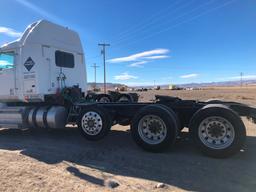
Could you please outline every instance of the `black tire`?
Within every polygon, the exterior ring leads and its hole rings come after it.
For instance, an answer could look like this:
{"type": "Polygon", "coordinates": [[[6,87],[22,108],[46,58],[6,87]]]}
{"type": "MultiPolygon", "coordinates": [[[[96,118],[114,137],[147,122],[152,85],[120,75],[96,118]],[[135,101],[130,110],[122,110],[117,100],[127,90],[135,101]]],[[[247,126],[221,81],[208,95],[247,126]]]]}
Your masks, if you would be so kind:
{"type": "Polygon", "coordinates": [[[122,126],[127,126],[131,124],[131,120],[129,118],[125,119],[119,120],[117,124],[121,125],[122,126]]]}
{"type": "Polygon", "coordinates": [[[112,121],[110,116],[104,108],[94,105],[95,106],[90,106],[83,110],[82,111],[79,116],[77,124],[82,134],[87,140],[96,141],[101,139],[106,136],[109,132],[111,128],[112,124],[112,121]],[[94,121],[94,127],[99,127],[96,125],[101,125],[101,130],[94,133],[90,132],[88,124],[88,121],[82,119],[88,116],[89,116],[88,112],[96,113],[98,116],[95,117],[94,121]],[[95,123],[96,121],[100,121],[102,123],[97,124],[95,123]],[[85,125],[86,126],[87,124],[88,128],[86,129],[85,125]],[[88,114],[87,115],[87,116],[84,115],[88,114]],[[85,121],[84,123],[82,122],[85,121]]]}
{"type": "Polygon", "coordinates": [[[111,96],[107,94],[99,94],[97,97],[96,101],[98,102],[105,103],[112,102],[113,100],[111,96]]]}
{"type": "Polygon", "coordinates": [[[97,95],[94,93],[88,93],[85,98],[86,98],[87,101],[92,101],[90,102],[97,100],[97,95]]]}
{"type": "Polygon", "coordinates": [[[246,137],[246,129],[241,119],[238,114],[228,107],[224,105],[220,104],[209,104],[204,107],[197,112],[196,112],[191,121],[189,127],[191,135],[195,143],[198,147],[205,155],[216,158],[224,158],[229,157],[240,151],[245,141],[246,137]],[[209,141],[208,135],[204,134],[204,130],[200,130],[200,124],[202,128],[205,126],[205,132],[207,129],[208,133],[213,134],[213,132],[209,126],[207,126],[211,124],[204,125],[200,123],[206,122],[207,118],[210,120],[215,121],[217,125],[213,124],[211,126],[215,126],[215,130],[219,130],[223,133],[217,133],[220,134],[220,138],[216,139],[213,136],[209,141]],[[224,124],[218,124],[218,119],[222,120],[224,124]],[[225,130],[232,130],[232,132],[224,131],[225,130]],[[201,138],[203,134],[205,138],[201,138]],[[226,145],[225,142],[230,142],[226,145]],[[221,144],[215,141],[221,142],[221,144]],[[222,143],[223,147],[220,147],[222,143]]]}
{"type": "Polygon", "coordinates": [[[128,94],[132,97],[133,101],[134,102],[138,102],[139,96],[137,93],[130,93],[128,94]]]}
{"type": "Polygon", "coordinates": [[[221,99],[209,99],[204,102],[206,102],[210,104],[220,103],[224,101],[221,99]]]}
{"type": "Polygon", "coordinates": [[[178,130],[177,128],[178,132],[181,131],[184,126],[182,126],[182,123],[177,113],[176,113],[169,107],[165,105],[160,105],[163,107],[171,113],[172,113],[176,120],[178,126],[178,130]]]}
{"type": "Polygon", "coordinates": [[[129,103],[133,102],[133,97],[131,95],[127,94],[120,94],[120,95],[117,100],[117,102],[125,102],[129,103]]]}
{"type": "Polygon", "coordinates": [[[164,107],[161,105],[154,104],[152,105],[146,106],[141,109],[134,117],[132,121],[131,128],[131,130],[132,136],[137,145],[148,151],[155,152],[160,152],[166,149],[175,143],[178,131],[178,126],[175,114],[172,110],[168,110],[164,107]],[[166,128],[166,133],[163,139],[160,143],[152,143],[145,141],[145,136],[143,140],[142,136],[140,136],[140,132],[141,132],[139,127],[141,122],[145,117],[149,116],[152,115],[160,119],[164,124],[166,128]]]}

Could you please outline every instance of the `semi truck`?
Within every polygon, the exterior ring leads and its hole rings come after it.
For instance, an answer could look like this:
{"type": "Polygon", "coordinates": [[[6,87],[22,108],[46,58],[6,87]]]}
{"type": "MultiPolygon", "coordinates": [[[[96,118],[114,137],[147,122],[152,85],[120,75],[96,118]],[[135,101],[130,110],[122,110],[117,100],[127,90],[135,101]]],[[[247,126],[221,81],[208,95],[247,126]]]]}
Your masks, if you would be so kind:
{"type": "Polygon", "coordinates": [[[125,125],[130,125],[132,138],[143,149],[153,152],[161,152],[173,145],[184,127],[188,128],[190,136],[197,147],[206,155],[217,158],[228,157],[236,153],[242,148],[246,138],[246,129],[241,117],[247,117],[256,123],[256,109],[250,106],[241,103],[216,100],[207,101],[185,100],[175,97],[156,95],[153,102],[126,102],[134,99],[130,94],[122,95],[121,99],[114,102],[110,99],[96,99],[97,95],[87,94],[88,90],[86,74],[85,55],[79,35],[74,31],[70,29],[45,20],[41,20],[29,25],[18,40],[0,46],[0,127],[17,129],[38,128],[60,129],[69,124],[76,124],[85,138],[92,141],[103,139],[109,132],[112,126],[116,124],[125,125]]]}

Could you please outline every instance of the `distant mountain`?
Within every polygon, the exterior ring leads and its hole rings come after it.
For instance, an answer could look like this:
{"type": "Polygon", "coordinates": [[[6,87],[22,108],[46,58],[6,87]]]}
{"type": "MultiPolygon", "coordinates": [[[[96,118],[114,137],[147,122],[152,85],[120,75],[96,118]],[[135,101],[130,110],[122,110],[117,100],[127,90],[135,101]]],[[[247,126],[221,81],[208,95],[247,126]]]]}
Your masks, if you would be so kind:
{"type": "MultiPolygon", "coordinates": [[[[223,86],[223,87],[228,86],[240,86],[241,82],[239,81],[225,81],[223,82],[215,82],[201,83],[197,83],[179,84],[160,84],[159,86],[163,89],[169,88],[169,85],[174,85],[178,87],[185,88],[191,87],[196,88],[210,87],[214,87],[223,86]]],[[[256,85],[256,80],[244,80],[242,81],[243,85],[256,85]]],[[[149,86],[132,86],[135,88],[141,87],[146,88],[152,88],[155,86],[151,85],[147,85],[149,86]]]]}
{"type": "MultiPolygon", "coordinates": [[[[241,81],[227,81],[223,82],[217,82],[201,83],[196,83],[182,84],[176,86],[187,88],[188,87],[206,87],[223,86],[239,86],[241,85],[241,81]]],[[[244,85],[256,85],[256,80],[243,80],[242,83],[244,85]]],[[[168,85],[165,86],[168,87],[168,85]]]]}
{"type": "MultiPolygon", "coordinates": [[[[179,84],[174,84],[178,87],[185,88],[191,87],[196,88],[210,87],[214,87],[223,86],[223,87],[228,86],[240,86],[241,82],[239,81],[226,81],[222,82],[215,82],[201,83],[197,83],[179,84]]],[[[126,86],[125,84],[113,83],[107,83],[107,88],[110,89],[114,89],[115,87],[119,87],[126,86]]],[[[242,81],[243,85],[256,85],[256,80],[244,80],[242,81]]],[[[155,86],[151,85],[147,85],[149,86],[132,86],[133,88],[137,88],[141,87],[146,88],[152,88],[155,86]]],[[[169,88],[169,85],[171,84],[163,84],[159,86],[163,89],[169,88]]],[[[99,88],[103,88],[105,84],[101,83],[97,83],[97,87],[99,88]]],[[[89,85],[89,89],[92,89],[94,85],[94,83],[90,82],[87,84],[89,85]]]]}

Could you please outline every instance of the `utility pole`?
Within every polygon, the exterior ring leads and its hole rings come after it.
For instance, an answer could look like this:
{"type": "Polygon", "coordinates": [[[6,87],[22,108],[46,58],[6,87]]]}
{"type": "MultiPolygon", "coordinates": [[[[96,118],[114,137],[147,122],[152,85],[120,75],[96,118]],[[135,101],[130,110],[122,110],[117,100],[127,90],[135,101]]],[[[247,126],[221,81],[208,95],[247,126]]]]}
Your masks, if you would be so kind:
{"type": "Polygon", "coordinates": [[[96,65],[96,63],[93,64],[95,65],[90,66],[94,68],[94,80],[95,84],[94,85],[94,89],[96,89],[96,76],[97,72],[96,74],[97,68],[98,68],[100,67],[96,65]]]}
{"type": "Polygon", "coordinates": [[[97,45],[102,47],[101,53],[103,56],[104,71],[104,92],[106,95],[106,66],[105,62],[106,56],[105,55],[106,49],[105,51],[106,46],[110,46],[110,44],[102,43],[100,43],[97,45]]]}
{"type": "Polygon", "coordinates": [[[243,84],[242,80],[243,82],[243,72],[241,72],[240,75],[240,84],[241,88],[243,84]]]}

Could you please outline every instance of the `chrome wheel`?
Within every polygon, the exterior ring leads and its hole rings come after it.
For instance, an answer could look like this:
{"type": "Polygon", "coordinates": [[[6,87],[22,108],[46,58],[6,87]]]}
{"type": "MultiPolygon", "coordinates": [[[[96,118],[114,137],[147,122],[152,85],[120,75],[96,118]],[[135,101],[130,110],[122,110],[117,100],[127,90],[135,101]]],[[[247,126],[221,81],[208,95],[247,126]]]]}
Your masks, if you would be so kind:
{"type": "Polygon", "coordinates": [[[224,149],[230,146],[233,142],[235,138],[235,131],[233,126],[227,119],[217,116],[213,116],[205,119],[200,123],[198,131],[199,137],[203,144],[210,148],[215,149],[224,149]]]}
{"type": "Polygon", "coordinates": [[[164,122],[159,116],[153,115],[145,115],[139,122],[138,127],[138,131],[139,135],[143,141],[149,144],[158,144],[160,143],[166,138],[167,134],[167,130],[166,126],[164,122]]]}
{"type": "Polygon", "coordinates": [[[88,111],[90,112],[85,113],[83,117],[82,116],[81,124],[83,131],[89,135],[95,135],[99,134],[102,129],[102,126],[103,124],[101,116],[97,113],[92,111],[88,111]]]}

